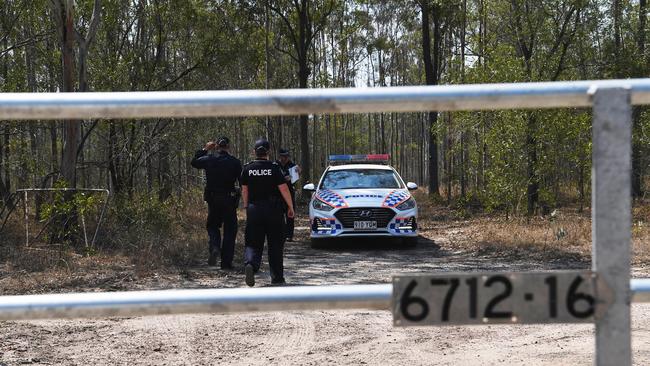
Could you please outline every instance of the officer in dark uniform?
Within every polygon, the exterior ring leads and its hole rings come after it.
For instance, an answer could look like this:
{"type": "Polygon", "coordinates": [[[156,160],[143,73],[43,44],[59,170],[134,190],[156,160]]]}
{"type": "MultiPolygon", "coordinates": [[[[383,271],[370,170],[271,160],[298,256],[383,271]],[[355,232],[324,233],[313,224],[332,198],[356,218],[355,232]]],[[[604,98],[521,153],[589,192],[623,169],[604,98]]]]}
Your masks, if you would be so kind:
{"type": "MultiPolygon", "coordinates": [[[[300,173],[299,167],[291,161],[289,150],[282,148],[278,150],[279,159],[275,162],[279,164],[283,172],[288,187],[291,194],[292,201],[294,204],[293,208],[295,212],[295,187],[291,180],[289,170],[295,167],[300,173]]],[[[285,234],[286,240],[290,242],[293,241],[294,229],[294,218],[290,218],[286,215],[286,230],[285,234]]]]}
{"type": "Polygon", "coordinates": [[[222,269],[232,269],[232,263],[234,255],[235,240],[237,231],[237,218],[236,211],[239,200],[239,193],[235,187],[235,182],[239,179],[242,169],[241,162],[229,154],[229,138],[221,137],[215,142],[208,142],[202,150],[197,151],[190,165],[198,169],[204,169],[206,174],[206,185],[204,193],[204,199],[208,205],[207,229],[209,237],[209,255],[208,264],[212,266],[216,265],[216,261],[220,256],[222,269]],[[220,230],[223,224],[223,244],[220,230]],[[214,155],[209,152],[216,151],[214,155]]]}
{"type": "Polygon", "coordinates": [[[283,252],[285,237],[284,226],[284,207],[288,207],[287,217],[293,218],[294,214],[291,196],[282,172],[278,164],[269,161],[270,144],[266,139],[259,139],[254,146],[255,160],[244,166],[240,181],[244,206],[247,210],[247,220],[245,234],[245,281],[248,286],[254,286],[255,282],[254,273],[260,269],[265,237],[267,241],[269,262],[272,284],[285,284],[283,273],[283,252]]]}

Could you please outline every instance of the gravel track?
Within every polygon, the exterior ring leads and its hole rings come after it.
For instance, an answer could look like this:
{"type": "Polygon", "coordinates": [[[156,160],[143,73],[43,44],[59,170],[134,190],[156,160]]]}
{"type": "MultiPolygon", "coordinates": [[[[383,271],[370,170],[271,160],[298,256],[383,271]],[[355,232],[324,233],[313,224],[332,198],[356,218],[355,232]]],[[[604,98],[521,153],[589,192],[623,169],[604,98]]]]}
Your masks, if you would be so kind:
{"type": "MultiPolygon", "coordinates": [[[[534,365],[592,365],[594,344],[593,325],[521,325],[450,327],[393,328],[391,314],[386,311],[361,311],[330,311],[284,312],[224,315],[187,315],[79,320],[0,322],[0,365],[39,364],[47,365],[126,364],[159,365],[211,365],[222,364],[255,365],[497,365],[505,364],[534,365]]],[[[287,244],[285,264],[289,285],[387,283],[394,273],[499,270],[523,271],[549,269],[586,268],[589,264],[583,261],[536,262],[525,258],[481,256],[474,252],[452,249],[454,237],[463,235],[463,229],[450,228],[424,232],[416,248],[402,248],[399,243],[387,241],[345,241],[324,250],[311,249],[306,240],[287,244]]],[[[162,287],[244,287],[242,271],[225,272],[204,266],[188,269],[183,283],[163,283],[162,287]]],[[[650,305],[633,305],[634,363],[640,365],[650,364],[650,305]]],[[[269,286],[268,268],[264,266],[257,282],[261,286],[269,286]]],[[[636,274],[646,272],[637,268],[636,274]]]]}

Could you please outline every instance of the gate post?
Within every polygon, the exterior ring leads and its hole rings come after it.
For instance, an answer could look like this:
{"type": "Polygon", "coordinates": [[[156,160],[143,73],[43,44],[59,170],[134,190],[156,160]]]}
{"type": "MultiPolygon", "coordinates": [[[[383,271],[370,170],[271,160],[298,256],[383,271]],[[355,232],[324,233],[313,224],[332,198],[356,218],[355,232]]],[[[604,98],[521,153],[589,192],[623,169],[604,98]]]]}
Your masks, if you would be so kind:
{"type": "Polygon", "coordinates": [[[613,293],[613,302],[602,318],[596,320],[595,365],[631,365],[630,273],[631,223],[631,144],[632,132],[630,92],[627,88],[597,88],[593,94],[592,157],[592,268],[599,278],[605,281],[613,293]]]}

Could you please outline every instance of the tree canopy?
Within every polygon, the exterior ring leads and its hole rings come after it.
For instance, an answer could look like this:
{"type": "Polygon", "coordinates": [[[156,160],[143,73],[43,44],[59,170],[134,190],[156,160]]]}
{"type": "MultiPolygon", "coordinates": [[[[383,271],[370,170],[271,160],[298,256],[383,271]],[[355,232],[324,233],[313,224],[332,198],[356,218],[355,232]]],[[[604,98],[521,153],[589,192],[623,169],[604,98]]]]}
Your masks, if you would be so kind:
{"type": "MultiPolygon", "coordinates": [[[[198,90],[339,87],[363,87],[644,77],[648,75],[646,1],[556,0],[301,0],[285,1],[215,0],[0,0],[0,91],[11,92],[198,90]]],[[[253,141],[262,135],[269,138],[275,149],[286,146],[305,167],[305,180],[316,180],[325,167],[327,154],[391,153],[393,165],[409,180],[427,186],[448,201],[511,212],[533,212],[574,201],[588,204],[591,144],[589,109],[554,110],[357,114],[290,117],[57,121],[0,121],[0,196],[5,204],[15,188],[54,186],[58,180],[80,187],[106,187],[121,196],[144,191],[163,199],[201,185],[201,179],[188,163],[194,151],[219,135],[230,136],[234,154],[247,161],[253,141]]],[[[645,108],[634,108],[633,194],[641,197],[648,166],[650,116],[645,108]]]]}

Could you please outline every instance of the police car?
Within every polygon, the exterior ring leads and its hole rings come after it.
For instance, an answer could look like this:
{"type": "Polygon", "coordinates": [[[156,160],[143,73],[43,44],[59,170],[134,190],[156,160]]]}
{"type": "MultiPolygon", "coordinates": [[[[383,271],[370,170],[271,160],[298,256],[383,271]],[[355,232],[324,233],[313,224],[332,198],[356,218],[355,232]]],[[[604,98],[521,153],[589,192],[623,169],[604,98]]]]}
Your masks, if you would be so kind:
{"type": "Polygon", "coordinates": [[[395,169],[388,165],[389,155],[385,154],[373,155],[333,155],[329,157],[330,165],[323,174],[317,186],[311,183],[304,186],[303,190],[313,192],[309,206],[312,246],[319,246],[324,239],[350,237],[388,237],[401,238],[406,245],[414,245],[417,241],[417,219],[418,211],[415,199],[409,192],[418,188],[417,184],[411,182],[405,183],[395,169]]]}

